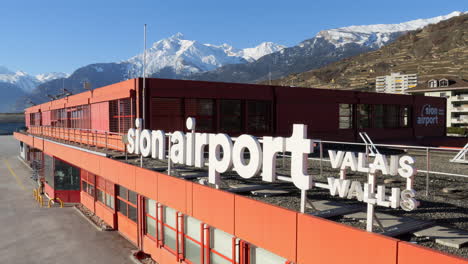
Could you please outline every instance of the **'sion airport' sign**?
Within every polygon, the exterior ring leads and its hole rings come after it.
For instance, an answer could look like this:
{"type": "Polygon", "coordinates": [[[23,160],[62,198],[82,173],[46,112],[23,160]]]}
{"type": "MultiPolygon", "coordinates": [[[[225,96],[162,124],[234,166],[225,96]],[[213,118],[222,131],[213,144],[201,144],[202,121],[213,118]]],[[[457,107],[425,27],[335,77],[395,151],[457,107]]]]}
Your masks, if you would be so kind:
{"type": "MultiPolygon", "coordinates": [[[[166,147],[170,144],[169,157],[173,163],[201,168],[207,165],[209,182],[218,186],[221,182],[220,174],[234,169],[240,177],[248,179],[260,174],[264,182],[273,182],[277,180],[276,169],[276,159],[278,153],[291,152],[290,162],[291,178],[295,186],[303,191],[309,190],[314,187],[313,176],[307,174],[307,167],[308,155],[313,152],[314,144],[312,140],[306,138],[308,126],[294,123],[291,137],[273,137],[265,136],[261,143],[256,137],[244,134],[234,140],[226,134],[195,133],[195,127],[196,123],[194,118],[187,118],[186,127],[190,132],[175,131],[168,137],[171,142],[166,142],[166,133],[161,130],[152,131],[147,129],[141,129],[141,119],[136,119],[135,124],[136,128],[129,128],[127,138],[128,142],[127,149],[129,153],[157,159],[166,159],[166,147]],[[208,161],[205,160],[205,148],[208,148],[208,161]],[[244,159],[246,151],[250,154],[248,160],[244,159]]],[[[377,173],[384,175],[401,176],[407,180],[407,188],[402,191],[398,188],[391,188],[391,196],[387,197],[385,186],[381,185],[377,186],[377,191],[374,190],[375,182],[362,184],[357,181],[351,181],[343,178],[337,179],[332,177],[328,178],[328,188],[333,196],[337,195],[344,198],[355,199],[370,204],[395,208],[401,207],[405,210],[413,210],[418,206],[418,202],[414,199],[416,193],[412,189],[413,175],[417,172],[412,166],[414,160],[409,156],[394,156],[376,155],[372,162],[368,162],[366,153],[358,153],[329,150],[331,167],[344,171],[348,170],[366,173],[373,176],[377,173]]]]}

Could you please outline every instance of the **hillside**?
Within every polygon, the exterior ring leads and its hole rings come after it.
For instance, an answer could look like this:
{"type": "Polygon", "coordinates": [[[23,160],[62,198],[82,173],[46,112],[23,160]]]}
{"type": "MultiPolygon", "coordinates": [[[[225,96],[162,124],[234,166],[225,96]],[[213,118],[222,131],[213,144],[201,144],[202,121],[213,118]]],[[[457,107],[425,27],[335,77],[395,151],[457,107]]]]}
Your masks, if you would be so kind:
{"type": "Polygon", "coordinates": [[[418,73],[418,81],[423,82],[434,77],[468,77],[468,13],[426,27],[422,29],[410,32],[400,37],[392,43],[377,50],[348,58],[342,60],[318,69],[292,75],[273,81],[273,84],[335,89],[352,89],[374,91],[376,76],[387,75],[391,72],[418,73]]]}
{"type": "Polygon", "coordinates": [[[303,72],[320,68],[337,61],[378,49],[393,42],[399,37],[411,31],[420,29],[430,24],[434,24],[463,14],[462,12],[456,11],[446,15],[424,19],[419,19],[396,24],[383,24],[352,26],[332,29],[322,30],[312,38],[304,41],[295,46],[264,56],[256,61],[244,64],[228,65],[218,68],[212,71],[196,73],[190,76],[185,79],[197,80],[229,82],[255,83],[272,79],[282,78],[290,74],[303,72]]]}

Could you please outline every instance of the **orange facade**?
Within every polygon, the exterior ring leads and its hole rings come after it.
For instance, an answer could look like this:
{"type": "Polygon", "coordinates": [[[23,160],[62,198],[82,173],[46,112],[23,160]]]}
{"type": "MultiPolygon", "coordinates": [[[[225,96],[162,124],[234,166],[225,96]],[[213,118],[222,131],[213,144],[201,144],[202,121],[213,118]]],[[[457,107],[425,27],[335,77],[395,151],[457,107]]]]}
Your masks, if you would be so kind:
{"type": "MultiPolygon", "coordinates": [[[[443,264],[468,263],[462,259],[429,249],[417,246],[395,239],[367,232],[320,218],[278,207],[234,194],[214,189],[194,183],[99,156],[19,133],[15,133],[15,138],[63,160],[140,194],[169,206],[185,214],[201,220],[207,224],[220,229],[244,240],[270,251],[295,263],[310,264],[314,263],[399,264],[443,264]]],[[[124,216],[117,216],[117,223],[113,222],[115,211],[100,207],[99,202],[93,202],[87,194],[81,192],[81,203],[92,210],[107,223],[112,226],[118,225],[119,232],[152,256],[159,263],[178,263],[175,255],[164,248],[158,247],[155,241],[137,232],[140,224],[126,221],[124,216]]]]}

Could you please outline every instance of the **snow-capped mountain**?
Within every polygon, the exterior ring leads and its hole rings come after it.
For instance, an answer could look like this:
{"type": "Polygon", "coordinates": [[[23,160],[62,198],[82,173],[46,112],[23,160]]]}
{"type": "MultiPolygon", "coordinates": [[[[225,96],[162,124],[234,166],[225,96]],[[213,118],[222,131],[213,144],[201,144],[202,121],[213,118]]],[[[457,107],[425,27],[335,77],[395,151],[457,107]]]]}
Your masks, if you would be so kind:
{"type": "Polygon", "coordinates": [[[397,24],[385,24],[365,25],[344,27],[340,28],[320,31],[315,38],[323,38],[337,47],[341,47],[347,44],[353,43],[359,45],[379,48],[395,39],[391,36],[397,33],[411,31],[420,29],[430,24],[434,24],[462,14],[464,12],[456,11],[447,15],[439,16],[427,19],[419,19],[397,24]]]}
{"type": "Polygon", "coordinates": [[[65,73],[49,73],[41,74],[34,76],[30,75],[23,71],[18,71],[14,72],[10,70],[4,66],[0,66],[0,84],[5,83],[17,86],[23,91],[27,93],[35,89],[39,84],[55,79],[60,78],[65,78],[69,75],[65,73]]]}
{"type": "MultiPolygon", "coordinates": [[[[146,72],[147,76],[153,76],[168,75],[169,71],[170,75],[179,76],[185,76],[190,74],[208,71],[212,70],[227,64],[236,64],[250,62],[270,53],[278,51],[284,48],[283,46],[269,42],[262,43],[256,47],[239,50],[227,44],[218,45],[208,44],[203,44],[194,40],[187,40],[180,32],[170,37],[156,42],[147,50],[146,57],[146,72]]],[[[143,61],[144,54],[140,54],[123,62],[129,64],[128,75],[129,78],[137,77],[142,75],[143,61]]]]}
{"type": "Polygon", "coordinates": [[[42,83],[56,79],[62,78],[66,78],[70,75],[69,74],[61,72],[53,72],[49,73],[39,74],[35,76],[37,80],[41,83],[42,83]]]}
{"type": "Polygon", "coordinates": [[[277,52],[287,47],[270,42],[264,42],[259,45],[253,48],[248,48],[241,50],[238,54],[248,61],[251,62],[255,61],[264,56],[272,53],[277,52]]]}
{"type": "Polygon", "coordinates": [[[187,79],[213,81],[235,82],[248,83],[255,83],[265,81],[270,78],[277,79],[293,73],[299,73],[319,68],[342,59],[378,49],[385,45],[389,44],[402,35],[410,31],[420,29],[426,26],[464,14],[463,12],[456,11],[447,15],[434,17],[427,19],[419,19],[397,24],[382,24],[354,26],[325,30],[321,31],[312,38],[303,41],[295,46],[283,49],[278,52],[274,52],[264,56],[252,62],[238,65],[227,65],[208,72],[197,73],[187,77],[187,79]]]}
{"type": "MultiPolygon", "coordinates": [[[[204,44],[194,40],[189,40],[179,33],[155,43],[147,50],[146,61],[146,77],[170,78],[230,82],[256,83],[267,80],[271,75],[271,79],[277,79],[292,73],[303,72],[322,67],[345,58],[375,50],[394,41],[400,36],[412,30],[462,14],[462,12],[454,12],[445,16],[441,16],[428,19],[419,19],[399,24],[354,26],[321,31],[315,36],[302,42],[295,46],[286,48],[280,45],[269,42],[262,43],[256,47],[244,49],[237,49],[227,44],[218,45],[204,44]]],[[[89,82],[93,88],[99,87],[131,78],[142,76],[143,54],[139,54],[129,59],[113,63],[102,63],[92,64],[79,68],[63,81],[58,79],[45,82],[41,84],[25,97],[18,101],[17,105],[18,109],[22,108],[30,98],[35,103],[40,103],[50,99],[45,94],[55,94],[60,93],[63,86],[74,93],[83,92],[83,81],[89,82]]]]}

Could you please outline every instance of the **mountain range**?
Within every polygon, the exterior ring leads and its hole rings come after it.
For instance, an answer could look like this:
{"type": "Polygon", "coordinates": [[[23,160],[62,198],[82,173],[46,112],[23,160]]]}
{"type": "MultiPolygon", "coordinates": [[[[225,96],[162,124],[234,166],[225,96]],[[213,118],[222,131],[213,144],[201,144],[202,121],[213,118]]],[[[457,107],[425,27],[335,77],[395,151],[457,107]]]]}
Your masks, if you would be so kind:
{"type": "Polygon", "coordinates": [[[297,86],[321,88],[344,89],[374,91],[376,77],[386,75],[391,72],[412,73],[417,73],[419,83],[425,82],[430,79],[451,78],[463,79],[468,77],[468,13],[440,22],[409,33],[402,36],[392,43],[377,50],[352,57],[333,63],[321,68],[297,74],[293,74],[286,77],[273,81],[274,84],[283,85],[293,84],[297,86]]]}
{"type": "Polygon", "coordinates": [[[419,19],[398,24],[382,24],[346,27],[321,31],[313,38],[303,41],[299,45],[284,49],[279,52],[272,53],[261,58],[253,62],[245,64],[227,65],[212,71],[195,74],[187,78],[197,80],[252,83],[256,83],[271,79],[277,79],[293,73],[299,73],[319,68],[334,62],[350,57],[378,49],[394,41],[400,36],[410,31],[420,29],[427,25],[436,23],[462,14],[462,12],[456,11],[447,15],[426,19],[419,19]]]}
{"type": "MultiPolygon", "coordinates": [[[[391,43],[407,32],[420,29],[425,26],[457,16],[462,12],[453,12],[447,15],[426,19],[420,19],[398,24],[383,24],[346,27],[321,31],[312,38],[304,41],[293,47],[287,47],[269,42],[265,42],[253,48],[237,49],[227,44],[218,45],[204,44],[194,40],[188,40],[180,33],[154,43],[146,52],[146,75],[152,77],[231,82],[258,83],[270,79],[278,79],[293,73],[304,72],[319,68],[340,60],[378,49],[391,43]]],[[[89,82],[93,88],[99,87],[131,78],[142,76],[143,70],[143,54],[139,54],[129,59],[113,63],[100,63],[92,64],[79,68],[70,75],[61,74],[30,76],[30,82],[12,82],[2,81],[0,72],[0,90],[19,88],[19,93],[11,93],[10,102],[17,100],[15,107],[5,110],[6,106],[0,107],[0,111],[22,111],[30,100],[35,103],[40,103],[50,100],[48,96],[60,93],[65,86],[68,91],[75,93],[83,91],[83,82],[89,82]]]]}

